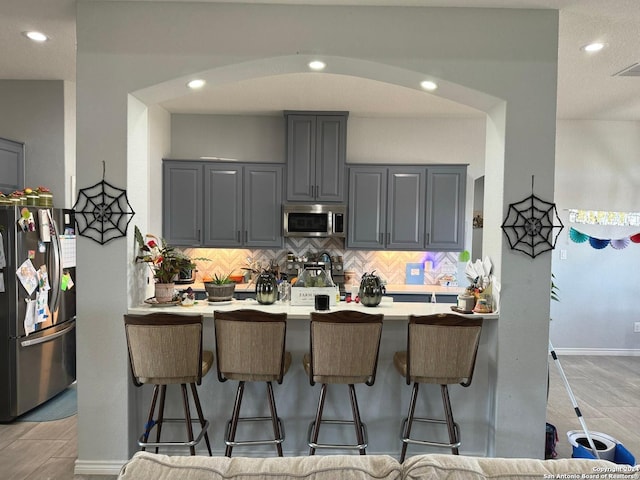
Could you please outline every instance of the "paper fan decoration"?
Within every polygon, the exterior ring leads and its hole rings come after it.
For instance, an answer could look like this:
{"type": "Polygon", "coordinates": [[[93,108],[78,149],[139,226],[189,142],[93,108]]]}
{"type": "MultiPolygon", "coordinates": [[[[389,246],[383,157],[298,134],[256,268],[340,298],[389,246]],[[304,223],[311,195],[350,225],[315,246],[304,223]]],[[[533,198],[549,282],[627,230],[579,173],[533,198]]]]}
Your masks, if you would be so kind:
{"type": "Polygon", "coordinates": [[[611,247],[615,249],[620,250],[625,248],[629,245],[630,241],[631,240],[627,237],[623,238],[617,239],[612,239],[610,242],[611,247]]]}
{"type": "Polygon", "coordinates": [[[640,243],[640,233],[633,235],[630,237],[630,241],[634,243],[640,243]]]}
{"type": "Polygon", "coordinates": [[[583,243],[589,240],[589,236],[585,234],[578,231],[572,227],[571,227],[569,232],[569,236],[572,241],[576,243],[583,243]]]}
{"type": "Polygon", "coordinates": [[[610,241],[609,239],[600,239],[592,237],[589,237],[589,244],[595,249],[603,249],[609,245],[610,241]]]}

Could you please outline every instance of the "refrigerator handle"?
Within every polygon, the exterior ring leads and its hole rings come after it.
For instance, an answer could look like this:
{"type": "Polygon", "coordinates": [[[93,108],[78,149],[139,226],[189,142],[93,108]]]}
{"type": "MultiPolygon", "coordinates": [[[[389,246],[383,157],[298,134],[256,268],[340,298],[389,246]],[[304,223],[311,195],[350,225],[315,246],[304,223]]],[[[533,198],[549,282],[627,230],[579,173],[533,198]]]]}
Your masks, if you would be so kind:
{"type": "Polygon", "coordinates": [[[51,262],[51,266],[53,270],[52,275],[52,287],[53,293],[51,301],[51,312],[52,316],[59,308],[60,296],[60,286],[62,270],[61,248],[58,227],[56,222],[52,217],[51,220],[55,234],[51,240],[53,258],[51,262]]]}
{"type": "Polygon", "coordinates": [[[74,316],[74,320],[70,322],[69,321],[70,325],[63,329],[53,334],[44,336],[34,339],[28,339],[21,342],[21,347],[27,347],[44,343],[51,341],[62,336],[66,334],[70,331],[75,328],[76,324],[74,316]]]}

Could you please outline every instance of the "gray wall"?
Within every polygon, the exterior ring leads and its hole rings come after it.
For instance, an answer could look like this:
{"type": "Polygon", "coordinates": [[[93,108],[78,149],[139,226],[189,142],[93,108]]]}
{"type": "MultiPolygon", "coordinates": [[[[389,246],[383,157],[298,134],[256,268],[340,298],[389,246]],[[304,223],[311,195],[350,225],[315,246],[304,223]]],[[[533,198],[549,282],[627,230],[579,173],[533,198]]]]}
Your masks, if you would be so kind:
{"type": "Polygon", "coordinates": [[[640,232],[640,226],[631,227],[578,224],[569,222],[568,209],[595,210],[621,212],[640,212],[640,206],[640,122],[622,121],[558,121],[557,148],[556,200],[560,216],[565,226],[558,239],[557,248],[553,253],[553,271],[559,290],[560,302],[551,302],[551,339],[556,349],[563,353],[590,354],[640,354],[640,333],[633,333],[633,323],[639,320],[635,304],[638,293],[638,266],[640,262],[640,245],[631,242],[626,248],[617,250],[609,246],[600,250],[594,249],[588,243],[575,243],[568,236],[571,227],[590,236],[605,239],[620,239],[640,232]],[[566,254],[566,260],[559,257],[563,250],[566,254]]]}
{"type": "MultiPolygon", "coordinates": [[[[543,453],[547,360],[549,277],[551,262],[548,257],[532,262],[505,249],[499,226],[504,207],[530,192],[530,175],[535,174],[540,196],[553,198],[558,11],[443,8],[320,7],[270,5],[95,1],[78,3],[78,98],[78,186],[90,185],[102,170],[90,160],[96,151],[113,162],[109,177],[115,185],[129,185],[146,179],[129,177],[127,114],[129,93],[148,104],[152,103],[143,90],[168,82],[184,87],[185,76],[206,71],[230,81],[281,71],[302,72],[307,58],[295,53],[322,50],[341,73],[416,87],[424,74],[437,72],[443,80],[442,95],[464,92],[488,113],[485,171],[492,202],[485,201],[486,217],[492,227],[484,230],[486,250],[504,286],[500,320],[493,339],[500,348],[487,362],[497,388],[492,396],[493,406],[482,421],[492,425],[490,455],[540,457],[543,453]],[[447,90],[447,82],[460,88],[447,90]],[[144,36],[138,27],[145,23],[144,36]]],[[[132,394],[121,319],[128,306],[130,284],[124,280],[132,266],[132,239],[111,242],[103,247],[81,237],[78,243],[78,274],[91,286],[78,301],[79,414],[77,473],[104,471],[131,455],[126,442],[139,433],[129,428],[132,413],[127,407],[132,394]]]]}
{"type": "MultiPolygon", "coordinates": [[[[75,112],[68,108],[65,112],[65,105],[69,106],[69,100],[65,101],[65,82],[53,80],[0,80],[0,103],[2,110],[0,117],[0,137],[25,143],[25,186],[36,187],[41,185],[50,188],[54,195],[55,206],[60,207],[71,206],[67,194],[68,177],[76,173],[68,170],[73,166],[70,158],[66,156],[65,147],[75,141],[75,135],[70,132],[75,112]]],[[[67,88],[67,99],[73,93],[73,89],[67,88]]]]}

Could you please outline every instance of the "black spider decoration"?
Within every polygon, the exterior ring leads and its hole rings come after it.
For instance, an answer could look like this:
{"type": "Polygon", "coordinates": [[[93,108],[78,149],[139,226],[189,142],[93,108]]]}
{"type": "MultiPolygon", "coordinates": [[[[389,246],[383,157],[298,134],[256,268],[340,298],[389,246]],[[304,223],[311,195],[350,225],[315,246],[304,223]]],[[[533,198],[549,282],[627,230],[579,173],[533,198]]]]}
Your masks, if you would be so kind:
{"type": "Polygon", "coordinates": [[[509,242],[510,248],[524,253],[533,258],[542,253],[554,249],[559,235],[564,227],[557,213],[556,205],[542,200],[533,194],[533,176],[532,178],[532,194],[528,197],[519,202],[510,204],[507,215],[501,227],[509,242]],[[560,225],[555,225],[556,220],[560,225]]]}
{"type": "Polygon", "coordinates": [[[78,234],[89,238],[103,245],[112,240],[126,235],[127,227],[135,213],[128,201],[126,190],[121,189],[114,186],[104,180],[105,166],[103,161],[103,180],[95,185],[79,190],[78,198],[74,206],[77,229],[78,234]]]}

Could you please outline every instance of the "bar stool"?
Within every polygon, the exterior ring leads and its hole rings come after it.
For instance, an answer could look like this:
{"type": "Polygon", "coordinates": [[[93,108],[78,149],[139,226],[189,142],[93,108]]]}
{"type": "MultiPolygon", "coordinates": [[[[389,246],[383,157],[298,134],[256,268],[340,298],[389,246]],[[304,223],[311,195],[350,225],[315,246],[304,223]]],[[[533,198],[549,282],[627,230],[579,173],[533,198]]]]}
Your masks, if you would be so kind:
{"type": "Polygon", "coordinates": [[[312,386],[317,382],[322,384],[315,419],[309,425],[308,435],[309,455],[314,455],[317,448],[337,448],[358,449],[361,455],[365,455],[368,442],[366,426],[361,419],[354,384],[363,383],[369,386],[374,384],[377,366],[383,318],[383,314],[368,314],[356,311],[336,311],[327,313],[311,312],[310,339],[310,352],[304,355],[303,364],[312,386]],[[353,420],[338,419],[334,420],[323,420],[322,417],[328,384],[348,384],[353,420]],[[323,444],[317,442],[321,423],[334,424],[354,424],[357,444],[323,444]]]}
{"type": "Polygon", "coordinates": [[[454,420],[447,386],[458,383],[464,387],[471,385],[483,320],[482,318],[468,318],[452,314],[437,314],[433,315],[409,316],[407,350],[394,353],[394,363],[399,373],[405,377],[408,385],[414,382],[407,417],[403,419],[401,431],[402,447],[400,462],[404,461],[408,445],[415,444],[451,448],[453,454],[457,455],[460,444],[460,437],[458,424],[454,420]],[[445,413],[445,420],[414,416],[417,397],[420,383],[439,384],[445,413]],[[410,438],[411,430],[414,421],[428,423],[447,424],[449,443],[410,438]]]}
{"type": "Polygon", "coordinates": [[[285,351],[286,325],[287,314],[283,313],[269,313],[248,309],[231,311],[214,311],[214,318],[218,379],[222,382],[229,380],[239,381],[232,416],[227,425],[225,436],[226,449],[225,455],[230,458],[234,446],[245,446],[267,444],[275,444],[278,456],[283,456],[282,445],[285,435],[281,420],[278,416],[273,391],[272,382],[277,381],[280,385],[291,364],[291,354],[285,351]],[[240,417],[240,412],[245,382],[266,382],[270,416],[240,417]],[[236,441],[237,424],[240,422],[271,421],[274,433],[274,439],[236,441]]]}
{"type": "Polygon", "coordinates": [[[213,363],[213,353],[202,349],[202,315],[191,316],[163,313],[156,313],[147,315],[124,315],[124,321],[130,364],[134,385],[150,384],[154,386],[151,404],[145,430],[139,438],[138,443],[143,451],[148,447],[155,447],[157,454],[159,446],[189,446],[191,455],[195,455],[195,447],[204,437],[209,455],[212,455],[208,432],[209,422],[204,418],[196,386],[201,384],[202,377],[208,372],[213,363]],[[184,419],[164,418],[164,409],[167,385],[180,385],[182,392],[184,419]],[[183,442],[173,441],[160,442],[163,423],[185,422],[188,440],[183,442]],[[187,384],[189,384],[198,416],[197,420],[191,420],[187,384]],[[200,433],[195,440],[192,426],[193,422],[199,422],[201,427],[200,433]],[[149,435],[156,426],[156,442],[149,442],[149,435]],[[158,396],[160,401],[156,421],[154,418],[158,396]]]}

